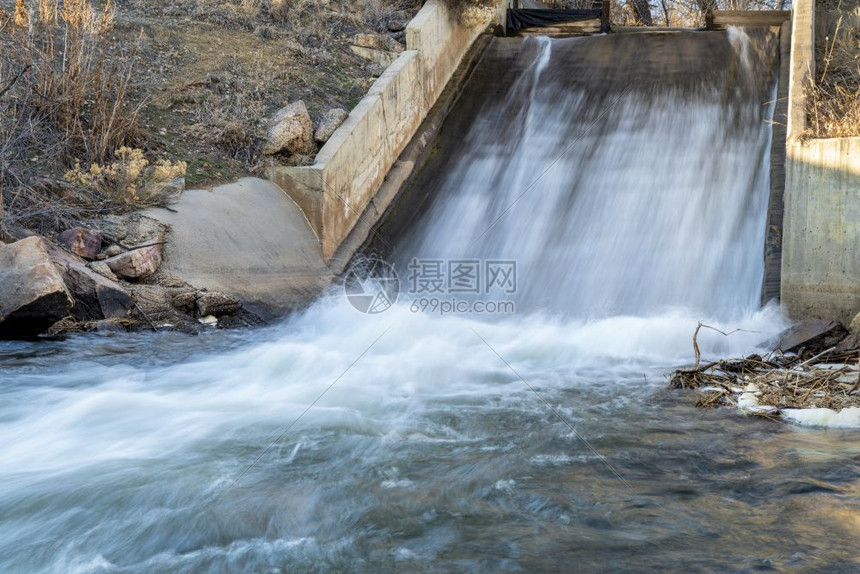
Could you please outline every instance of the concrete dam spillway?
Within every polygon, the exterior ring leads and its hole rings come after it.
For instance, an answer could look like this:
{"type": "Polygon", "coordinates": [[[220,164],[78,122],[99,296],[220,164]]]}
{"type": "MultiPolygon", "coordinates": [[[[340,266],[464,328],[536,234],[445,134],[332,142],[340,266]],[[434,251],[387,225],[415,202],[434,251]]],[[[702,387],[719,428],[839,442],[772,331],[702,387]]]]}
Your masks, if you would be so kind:
{"type": "Polygon", "coordinates": [[[728,320],[760,307],[771,145],[771,121],[775,100],[777,42],[772,34],[731,29],[727,34],[659,33],[564,39],[494,39],[445,125],[436,152],[413,187],[411,199],[428,198],[427,213],[411,224],[404,240],[395,239],[402,269],[408,257],[515,259],[521,280],[517,299],[521,309],[549,309],[584,319],[654,313],[674,305],[728,320]]]}
{"type": "Polygon", "coordinates": [[[399,270],[406,291],[411,260],[504,260],[517,262],[516,313],[493,316],[415,312],[408,292],[378,315],[357,312],[339,287],[276,326],[191,337],[169,332],[80,335],[49,342],[0,342],[3,384],[0,408],[0,572],[102,574],[286,572],[621,572],[797,570],[851,570],[856,566],[858,438],[837,432],[817,433],[694,407],[665,390],[665,373],[692,360],[691,335],[700,320],[725,331],[744,329],[729,337],[703,330],[698,342],[705,359],[751,354],[789,323],[776,307],[760,305],[776,49],[769,34],[732,30],[727,33],[655,33],[571,39],[495,39],[487,48],[423,164],[379,228],[376,248],[399,270]]]}

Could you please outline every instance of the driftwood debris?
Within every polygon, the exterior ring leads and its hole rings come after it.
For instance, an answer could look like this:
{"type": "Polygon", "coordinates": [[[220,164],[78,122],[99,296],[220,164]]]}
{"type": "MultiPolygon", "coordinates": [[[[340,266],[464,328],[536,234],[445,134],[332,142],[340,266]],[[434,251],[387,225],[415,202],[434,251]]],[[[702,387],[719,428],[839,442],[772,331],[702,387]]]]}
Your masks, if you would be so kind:
{"type": "Polygon", "coordinates": [[[797,342],[797,326],[785,334],[777,343],[774,351],[766,355],[754,355],[741,359],[713,361],[702,365],[697,336],[702,328],[712,329],[724,335],[731,335],[699,323],[693,337],[695,364],[692,368],[676,370],[669,379],[669,386],[678,389],[695,389],[702,394],[696,405],[703,408],[726,406],[740,407],[745,413],[777,419],[782,409],[826,408],[836,411],[851,407],[860,407],[860,345],[840,324],[831,325],[826,329],[816,326],[810,330],[812,336],[806,341],[797,342]],[[790,342],[792,352],[784,351],[778,344],[783,341],[790,342]],[[822,343],[827,343],[827,348],[821,349],[822,343]]]}

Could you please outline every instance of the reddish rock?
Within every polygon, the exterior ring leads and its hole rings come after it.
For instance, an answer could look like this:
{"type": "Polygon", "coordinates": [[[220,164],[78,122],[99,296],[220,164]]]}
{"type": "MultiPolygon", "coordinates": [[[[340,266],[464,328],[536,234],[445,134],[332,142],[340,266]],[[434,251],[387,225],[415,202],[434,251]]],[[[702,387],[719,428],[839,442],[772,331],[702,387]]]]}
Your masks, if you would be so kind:
{"type": "Polygon", "coordinates": [[[73,300],[58,271],[48,255],[44,241],[39,237],[33,236],[8,245],[0,244],[0,337],[34,336],[44,332],[53,324],[67,315],[72,307],[73,300]]]}
{"type": "Polygon", "coordinates": [[[60,244],[67,248],[70,251],[86,259],[93,260],[97,258],[101,249],[102,241],[102,236],[79,227],[76,227],[65,231],[59,234],[57,238],[60,244]]]}
{"type": "Polygon", "coordinates": [[[156,244],[132,249],[128,251],[104,260],[113,273],[115,273],[118,277],[126,279],[142,279],[153,275],[158,269],[162,261],[162,249],[160,244],[156,244]]]}

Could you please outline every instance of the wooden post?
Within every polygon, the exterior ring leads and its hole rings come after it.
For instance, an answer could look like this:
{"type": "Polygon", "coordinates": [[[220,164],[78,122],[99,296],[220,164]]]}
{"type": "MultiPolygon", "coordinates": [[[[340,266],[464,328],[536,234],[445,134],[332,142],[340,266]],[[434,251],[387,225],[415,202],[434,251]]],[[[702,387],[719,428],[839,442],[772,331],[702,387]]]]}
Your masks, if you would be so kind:
{"type": "Polygon", "coordinates": [[[601,4],[601,14],[600,18],[601,22],[601,33],[609,33],[610,29],[611,1],[612,0],[603,0],[601,4]]]}
{"type": "Polygon", "coordinates": [[[706,30],[712,31],[715,29],[714,24],[714,18],[713,9],[708,9],[705,16],[706,30]]]}

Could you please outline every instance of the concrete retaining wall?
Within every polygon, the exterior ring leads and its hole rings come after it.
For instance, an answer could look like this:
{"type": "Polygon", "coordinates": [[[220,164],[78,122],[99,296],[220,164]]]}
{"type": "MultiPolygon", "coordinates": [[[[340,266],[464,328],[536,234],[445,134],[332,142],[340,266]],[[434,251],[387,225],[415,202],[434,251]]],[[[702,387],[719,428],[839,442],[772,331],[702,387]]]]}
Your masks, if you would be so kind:
{"type": "MultiPolygon", "coordinates": [[[[305,213],[314,231],[320,240],[323,258],[328,261],[354,226],[380,187],[386,175],[417,130],[473,42],[491,21],[482,22],[470,27],[460,25],[439,0],[429,0],[406,28],[407,48],[373,85],[367,94],[317,155],[314,165],[305,167],[277,167],[271,171],[270,178],[293,198],[305,213]]],[[[498,10],[495,15],[488,15],[488,21],[504,15],[505,0],[497,0],[498,10]]]]}
{"type": "Polygon", "coordinates": [[[833,318],[847,324],[860,309],[860,137],[819,139],[805,139],[801,137],[806,127],[805,84],[814,74],[814,0],[797,0],[793,5],[791,58],[786,165],[785,203],[783,238],[781,300],[789,315],[794,319],[833,318]]]}

